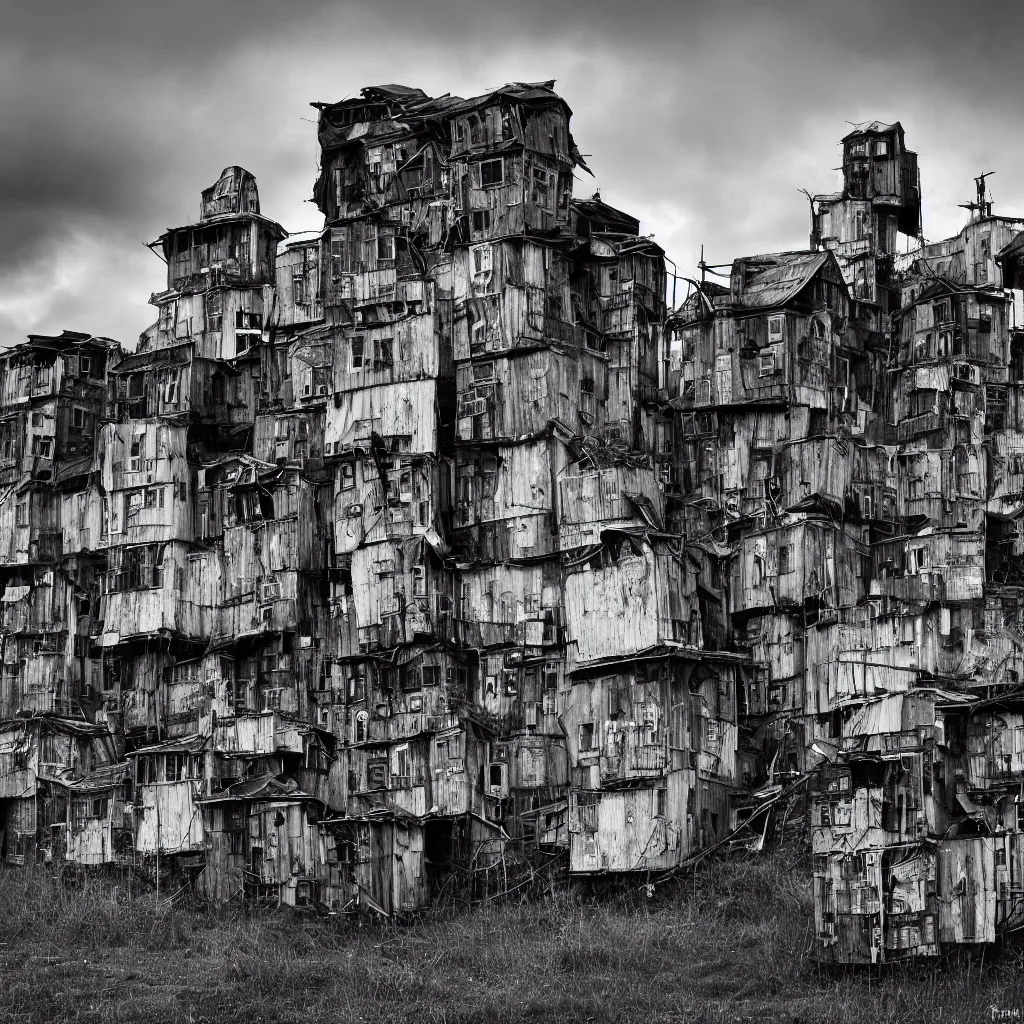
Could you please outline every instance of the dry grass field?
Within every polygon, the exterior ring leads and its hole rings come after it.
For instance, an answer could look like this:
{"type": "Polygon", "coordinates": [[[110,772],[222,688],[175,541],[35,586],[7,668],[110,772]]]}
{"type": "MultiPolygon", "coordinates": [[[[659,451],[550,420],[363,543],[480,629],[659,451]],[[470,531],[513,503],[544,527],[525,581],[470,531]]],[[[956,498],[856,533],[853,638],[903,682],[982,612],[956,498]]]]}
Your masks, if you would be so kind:
{"type": "Polygon", "coordinates": [[[890,968],[826,973],[814,963],[809,875],[793,858],[777,853],[743,864],[715,864],[648,897],[637,888],[598,895],[578,889],[519,905],[449,908],[400,925],[363,924],[281,911],[212,910],[193,906],[158,907],[152,893],[126,899],[98,880],[69,883],[22,871],[0,872],[0,1024],[28,1022],[246,1022],[411,1022],[610,1022],[780,1021],[873,1024],[880,1022],[962,1022],[1024,1019],[1024,971],[1020,954],[1008,949],[933,963],[890,968]]]}

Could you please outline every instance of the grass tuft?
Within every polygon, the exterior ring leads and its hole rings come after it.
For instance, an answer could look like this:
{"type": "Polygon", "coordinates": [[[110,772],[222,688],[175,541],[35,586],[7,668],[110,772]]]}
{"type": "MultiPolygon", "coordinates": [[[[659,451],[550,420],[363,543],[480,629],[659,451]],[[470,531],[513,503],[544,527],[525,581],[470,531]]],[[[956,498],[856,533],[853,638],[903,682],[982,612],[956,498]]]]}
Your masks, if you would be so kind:
{"type": "Polygon", "coordinates": [[[158,904],[152,891],[134,882],[12,871],[0,872],[0,1024],[46,1021],[98,1024],[139,1020],[191,1023],[415,1021],[419,1024],[517,1021],[606,1022],[730,1021],[838,1022],[955,1022],[991,1020],[991,1008],[1024,1010],[1024,955],[1014,949],[951,957],[942,961],[879,969],[824,972],[814,963],[810,871],[790,853],[779,852],[741,863],[709,864],[692,877],[669,882],[650,895],[640,879],[611,887],[571,886],[538,902],[433,913],[403,925],[318,919],[293,912],[158,904]]]}

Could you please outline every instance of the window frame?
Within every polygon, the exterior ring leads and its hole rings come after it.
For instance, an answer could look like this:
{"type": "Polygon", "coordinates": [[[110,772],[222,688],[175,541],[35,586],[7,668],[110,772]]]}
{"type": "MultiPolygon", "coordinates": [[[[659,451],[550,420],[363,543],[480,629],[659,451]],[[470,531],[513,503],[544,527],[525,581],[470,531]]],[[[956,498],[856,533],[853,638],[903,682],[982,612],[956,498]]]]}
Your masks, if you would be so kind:
{"type": "Polygon", "coordinates": [[[505,162],[504,157],[498,156],[479,161],[479,188],[493,188],[502,186],[506,183],[505,166],[505,162]],[[485,167],[493,168],[496,165],[500,167],[500,177],[493,180],[485,181],[485,167]]]}

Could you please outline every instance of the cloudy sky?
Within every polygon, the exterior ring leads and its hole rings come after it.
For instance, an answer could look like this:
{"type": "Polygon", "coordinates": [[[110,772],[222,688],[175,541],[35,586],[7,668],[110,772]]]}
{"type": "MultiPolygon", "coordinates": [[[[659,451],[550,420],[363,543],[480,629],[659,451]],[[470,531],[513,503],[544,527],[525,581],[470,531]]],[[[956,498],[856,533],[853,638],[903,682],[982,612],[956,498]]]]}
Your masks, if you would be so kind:
{"type": "Polygon", "coordinates": [[[637,214],[685,273],[692,273],[703,242],[709,262],[725,262],[738,255],[807,246],[808,212],[799,190],[831,191],[847,122],[900,119],[921,164],[925,234],[931,240],[956,232],[965,214],[955,204],[973,198],[973,175],[990,170],[996,212],[1024,214],[1024,155],[1018,55],[1024,12],[1014,4],[850,0],[677,2],[510,0],[497,4],[449,0],[351,2],[142,0],[0,0],[0,345],[16,344],[29,332],[87,331],[112,337],[131,347],[152,316],[147,297],[161,286],[163,266],[142,244],[198,215],[199,192],[228,164],[242,164],[257,175],[263,212],[295,231],[319,227],[319,214],[308,200],[317,169],[313,101],[340,101],[368,83],[399,82],[436,94],[475,95],[506,82],[551,79],[574,111],[572,130],[597,179],[578,178],[577,195],[600,188],[604,199],[637,214]]]}

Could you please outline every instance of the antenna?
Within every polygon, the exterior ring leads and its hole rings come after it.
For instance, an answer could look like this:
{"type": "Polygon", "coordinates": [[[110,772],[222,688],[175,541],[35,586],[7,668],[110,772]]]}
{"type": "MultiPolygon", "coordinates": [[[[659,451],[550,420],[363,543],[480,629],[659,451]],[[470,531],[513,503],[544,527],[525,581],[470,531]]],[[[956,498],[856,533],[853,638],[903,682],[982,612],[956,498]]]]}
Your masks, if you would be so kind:
{"type": "Polygon", "coordinates": [[[974,178],[976,189],[976,197],[974,202],[959,204],[959,207],[967,209],[973,213],[977,212],[979,217],[991,217],[993,204],[991,198],[986,201],[986,179],[997,172],[994,171],[985,172],[974,178]]]}
{"type": "Polygon", "coordinates": [[[709,271],[716,276],[723,277],[729,277],[729,274],[723,274],[718,272],[718,268],[731,267],[731,264],[707,264],[704,259],[704,247],[702,243],[700,259],[697,264],[702,274],[701,280],[702,286],[706,281],[706,273],[709,271]]]}

